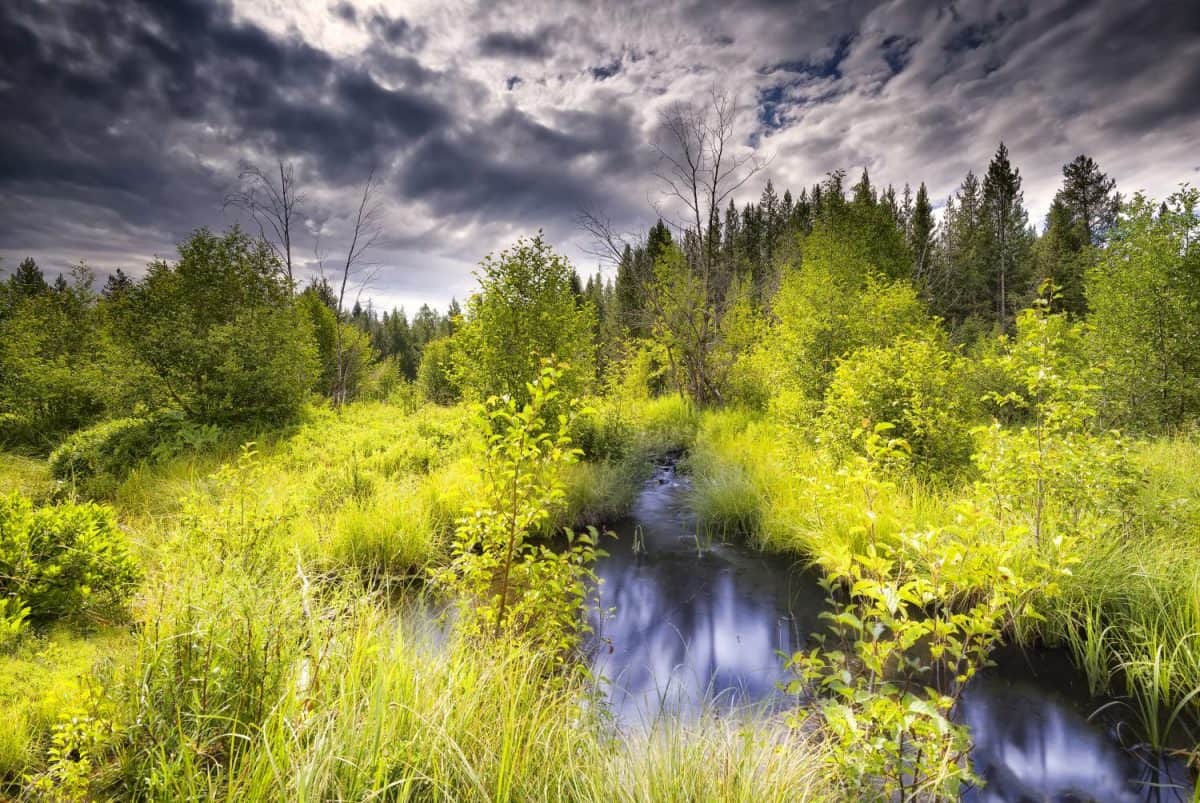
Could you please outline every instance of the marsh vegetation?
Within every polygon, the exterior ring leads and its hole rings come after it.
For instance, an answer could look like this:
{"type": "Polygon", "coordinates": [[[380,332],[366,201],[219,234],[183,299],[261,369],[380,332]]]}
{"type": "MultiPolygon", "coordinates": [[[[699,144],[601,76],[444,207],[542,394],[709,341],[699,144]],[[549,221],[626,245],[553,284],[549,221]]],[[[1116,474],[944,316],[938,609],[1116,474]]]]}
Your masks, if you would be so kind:
{"type": "MultiPolygon", "coordinates": [[[[447,314],[347,308],[344,289],[357,253],[351,244],[340,293],[321,281],[300,289],[278,247],[241,232],[197,232],[137,280],[117,274],[96,294],[85,269],[51,284],[31,259],[19,265],[0,291],[0,703],[0,794],[30,800],[901,800],[1030,793],[1019,778],[988,776],[970,759],[987,699],[977,678],[1004,678],[1001,651],[1068,655],[1092,702],[1120,726],[1084,732],[1098,747],[1167,771],[1113,781],[1127,799],[1187,799],[1200,755],[1200,316],[1197,192],[1186,188],[1160,203],[1137,195],[1123,202],[1090,158],[1073,162],[1042,234],[1029,228],[1017,173],[1001,145],[982,182],[970,174],[937,222],[926,193],[877,189],[866,174],[847,192],[839,171],[805,192],[722,209],[740,169],[701,162],[691,220],[624,241],[592,215],[584,221],[615,270],[585,280],[539,235],[482,260],[477,293],[447,314]],[[787,639],[683,646],[740,653],[770,678],[747,711],[698,692],[687,716],[662,706],[634,727],[613,690],[632,679],[601,660],[655,638],[660,608],[638,582],[684,588],[691,561],[753,561],[758,553],[805,571],[813,585],[787,639]],[[646,494],[669,467],[687,479],[673,498],[678,532],[655,532],[646,494]],[[615,617],[657,617],[631,628],[606,626],[615,617]]],[[[1076,776],[1038,792],[1086,798],[1098,791],[1076,776]]],[[[708,128],[678,128],[676,147],[720,128],[720,104],[708,128]]]]}

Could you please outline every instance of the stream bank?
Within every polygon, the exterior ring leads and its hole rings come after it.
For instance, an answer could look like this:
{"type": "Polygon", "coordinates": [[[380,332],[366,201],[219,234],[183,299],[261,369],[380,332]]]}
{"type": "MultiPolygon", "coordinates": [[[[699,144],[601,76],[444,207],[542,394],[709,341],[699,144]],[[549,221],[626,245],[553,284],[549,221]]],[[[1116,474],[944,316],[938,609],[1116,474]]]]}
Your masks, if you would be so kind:
{"type": "MultiPolygon", "coordinates": [[[[593,672],[604,679],[606,698],[619,724],[642,727],[665,715],[695,716],[709,710],[767,713],[796,703],[780,689],[791,677],[783,657],[808,644],[808,635],[825,629],[819,617],[827,604],[816,573],[790,558],[731,543],[708,542],[701,537],[688,501],[689,479],[677,473],[673,462],[664,462],[644,485],[628,517],[616,527],[617,541],[605,540],[607,555],[594,566],[601,583],[599,611],[594,614],[593,672]]],[[[985,802],[1040,800],[1089,801],[1118,803],[1191,801],[1194,793],[1188,771],[1180,762],[1128,749],[1125,740],[1132,731],[1119,703],[1090,697],[1086,681],[1062,650],[1023,651],[1006,647],[995,654],[996,665],[981,672],[967,687],[958,714],[972,734],[974,768],[987,786],[968,792],[964,799],[985,802]]]]}

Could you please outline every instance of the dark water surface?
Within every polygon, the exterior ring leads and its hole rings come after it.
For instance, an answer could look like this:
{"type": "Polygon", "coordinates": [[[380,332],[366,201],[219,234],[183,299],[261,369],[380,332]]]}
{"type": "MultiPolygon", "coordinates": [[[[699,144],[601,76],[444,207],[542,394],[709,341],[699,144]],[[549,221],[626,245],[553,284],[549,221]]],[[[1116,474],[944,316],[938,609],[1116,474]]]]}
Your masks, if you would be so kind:
{"type": "MultiPolygon", "coordinates": [[[[662,465],[644,488],[628,520],[616,529],[618,540],[603,544],[610,555],[595,564],[601,584],[601,615],[597,618],[594,670],[607,679],[607,698],[619,722],[629,726],[647,724],[662,713],[690,715],[705,709],[739,709],[753,704],[768,709],[795,704],[778,687],[791,678],[780,656],[806,646],[807,634],[825,629],[819,618],[825,599],[814,573],[780,556],[761,554],[743,546],[702,542],[687,506],[687,480],[662,465]]],[[[1007,649],[997,656],[998,665],[980,674],[965,691],[958,715],[970,728],[975,746],[971,759],[987,786],[967,794],[970,801],[1095,801],[1099,803],[1193,800],[1187,772],[1178,762],[1156,762],[1121,748],[1120,736],[1132,733],[1115,705],[1089,718],[1104,702],[1089,698],[1084,678],[1061,652],[1027,653],[1007,649]]]]}

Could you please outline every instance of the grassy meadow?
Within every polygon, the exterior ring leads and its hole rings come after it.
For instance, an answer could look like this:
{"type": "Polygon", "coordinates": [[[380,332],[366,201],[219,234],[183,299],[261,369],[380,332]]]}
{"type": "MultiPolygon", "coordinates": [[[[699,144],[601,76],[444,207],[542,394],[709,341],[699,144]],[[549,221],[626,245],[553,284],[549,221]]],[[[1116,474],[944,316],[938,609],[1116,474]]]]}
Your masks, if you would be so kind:
{"type": "MultiPolygon", "coordinates": [[[[135,466],[106,492],[144,572],[127,621],[81,621],[32,633],[0,661],[0,697],[11,725],[0,744],[0,775],[7,795],[27,799],[264,800],[830,800],[848,793],[826,772],[821,742],[782,719],[659,721],[649,733],[613,732],[586,676],[546,674],[545,657],[516,645],[461,642],[437,623],[429,572],[446,561],[455,521],[477,497],[482,433],[465,406],[406,409],[383,402],[362,402],[335,411],[312,408],[299,424],[244,445],[231,440],[164,461],[135,466]]],[[[700,412],[674,396],[650,401],[599,404],[576,425],[575,439],[591,451],[566,471],[566,503],[554,525],[609,522],[626,510],[653,457],[688,450],[682,467],[693,475],[693,504],[707,533],[832,566],[863,545],[868,521],[882,540],[908,529],[945,526],[979,488],[905,478],[879,485],[868,502],[853,477],[788,426],[760,413],[734,409],[700,412]]],[[[1139,480],[1116,532],[1084,540],[1059,593],[1034,602],[1039,617],[1015,620],[1016,640],[1067,644],[1097,693],[1127,693],[1150,742],[1168,744],[1167,729],[1194,734],[1200,701],[1200,547],[1195,538],[1200,443],[1183,437],[1138,443],[1131,448],[1139,480]]],[[[1,484],[44,502],[70,500],[79,490],[51,480],[44,462],[5,454],[1,484]]]]}

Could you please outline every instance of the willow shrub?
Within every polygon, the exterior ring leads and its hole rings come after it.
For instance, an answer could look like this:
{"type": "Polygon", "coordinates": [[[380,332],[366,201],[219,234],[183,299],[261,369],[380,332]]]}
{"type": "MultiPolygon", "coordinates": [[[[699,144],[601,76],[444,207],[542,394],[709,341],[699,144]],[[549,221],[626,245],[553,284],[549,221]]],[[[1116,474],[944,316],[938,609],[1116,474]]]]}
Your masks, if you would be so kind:
{"type": "Polygon", "coordinates": [[[830,637],[817,636],[820,646],[793,654],[790,663],[799,676],[789,690],[812,693],[796,720],[811,712],[829,745],[828,763],[864,799],[957,799],[966,784],[977,782],[967,762],[970,742],[966,727],[953,723],[953,712],[967,683],[984,666],[1017,617],[1041,617],[1032,604],[1037,595],[1044,595],[1076,560],[1069,545],[1057,545],[1035,564],[1024,560],[1025,572],[1012,571],[1023,544],[1008,539],[1000,522],[982,510],[963,505],[952,524],[922,530],[904,529],[892,538],[877,530],[875,504],[892,486],[886,477],[910,453],[901,439],[888,437],[887,425],[867,436],[864,455],[843,469],[848,489],[857,489],[842,502],[861,523],[861,546],[826,558],[821,563],[831,611],[821,614],[830,624],[830,637]]]}
{"type": "Polygon", "coordinates": [[[35,508],[28,499],[15,494],[0,498],[0,600],[4,601],[5,621],[19,621],[22,607],[34,623],[67,618],[79,621],[92,617],[121,616],[139,578],[139,570],[110,508],[90,503],[35,508]]]}
{"type": "Polygon", "coordinates": [[[889,345],[860,348],[839,363],[832,377],[816,427],[819,440],[836,453],[864,453],[867,434],[882,422],[893,425],[892,437],[903,438],[910,450],[909,467],[920,475],[950,475],[969,465],[972,448],[968,407],[964,398],[957,356],[933,339],[901,338],[889,345]]]}
{"type": "Polygon", "coordinates": [[[560,414],[555,425],[546,420],[547,409],[570,407],[555,386],[564,373],[561,367],[546,366],[527,388],[528,401],[518,408],[515,398],[490,399],[481,411],[490,430],[483,462],[484,483],[481,496],[473,511],[460,519],[453,538],[451,563],[434,571],[434,580],[461,599],[457,627],[467,638],[517,638],[554,655],[565,655],[577,642],[586,624],[581,611],[589,583],[595,581],[590,566],[596,554],[594,529],[585,535],[566,531],[567,547],[559,551],[531,540],[566,503],[562,470],[577,460],[580,451],[572,448],[569,435],[570,415],[560,414]]]}

